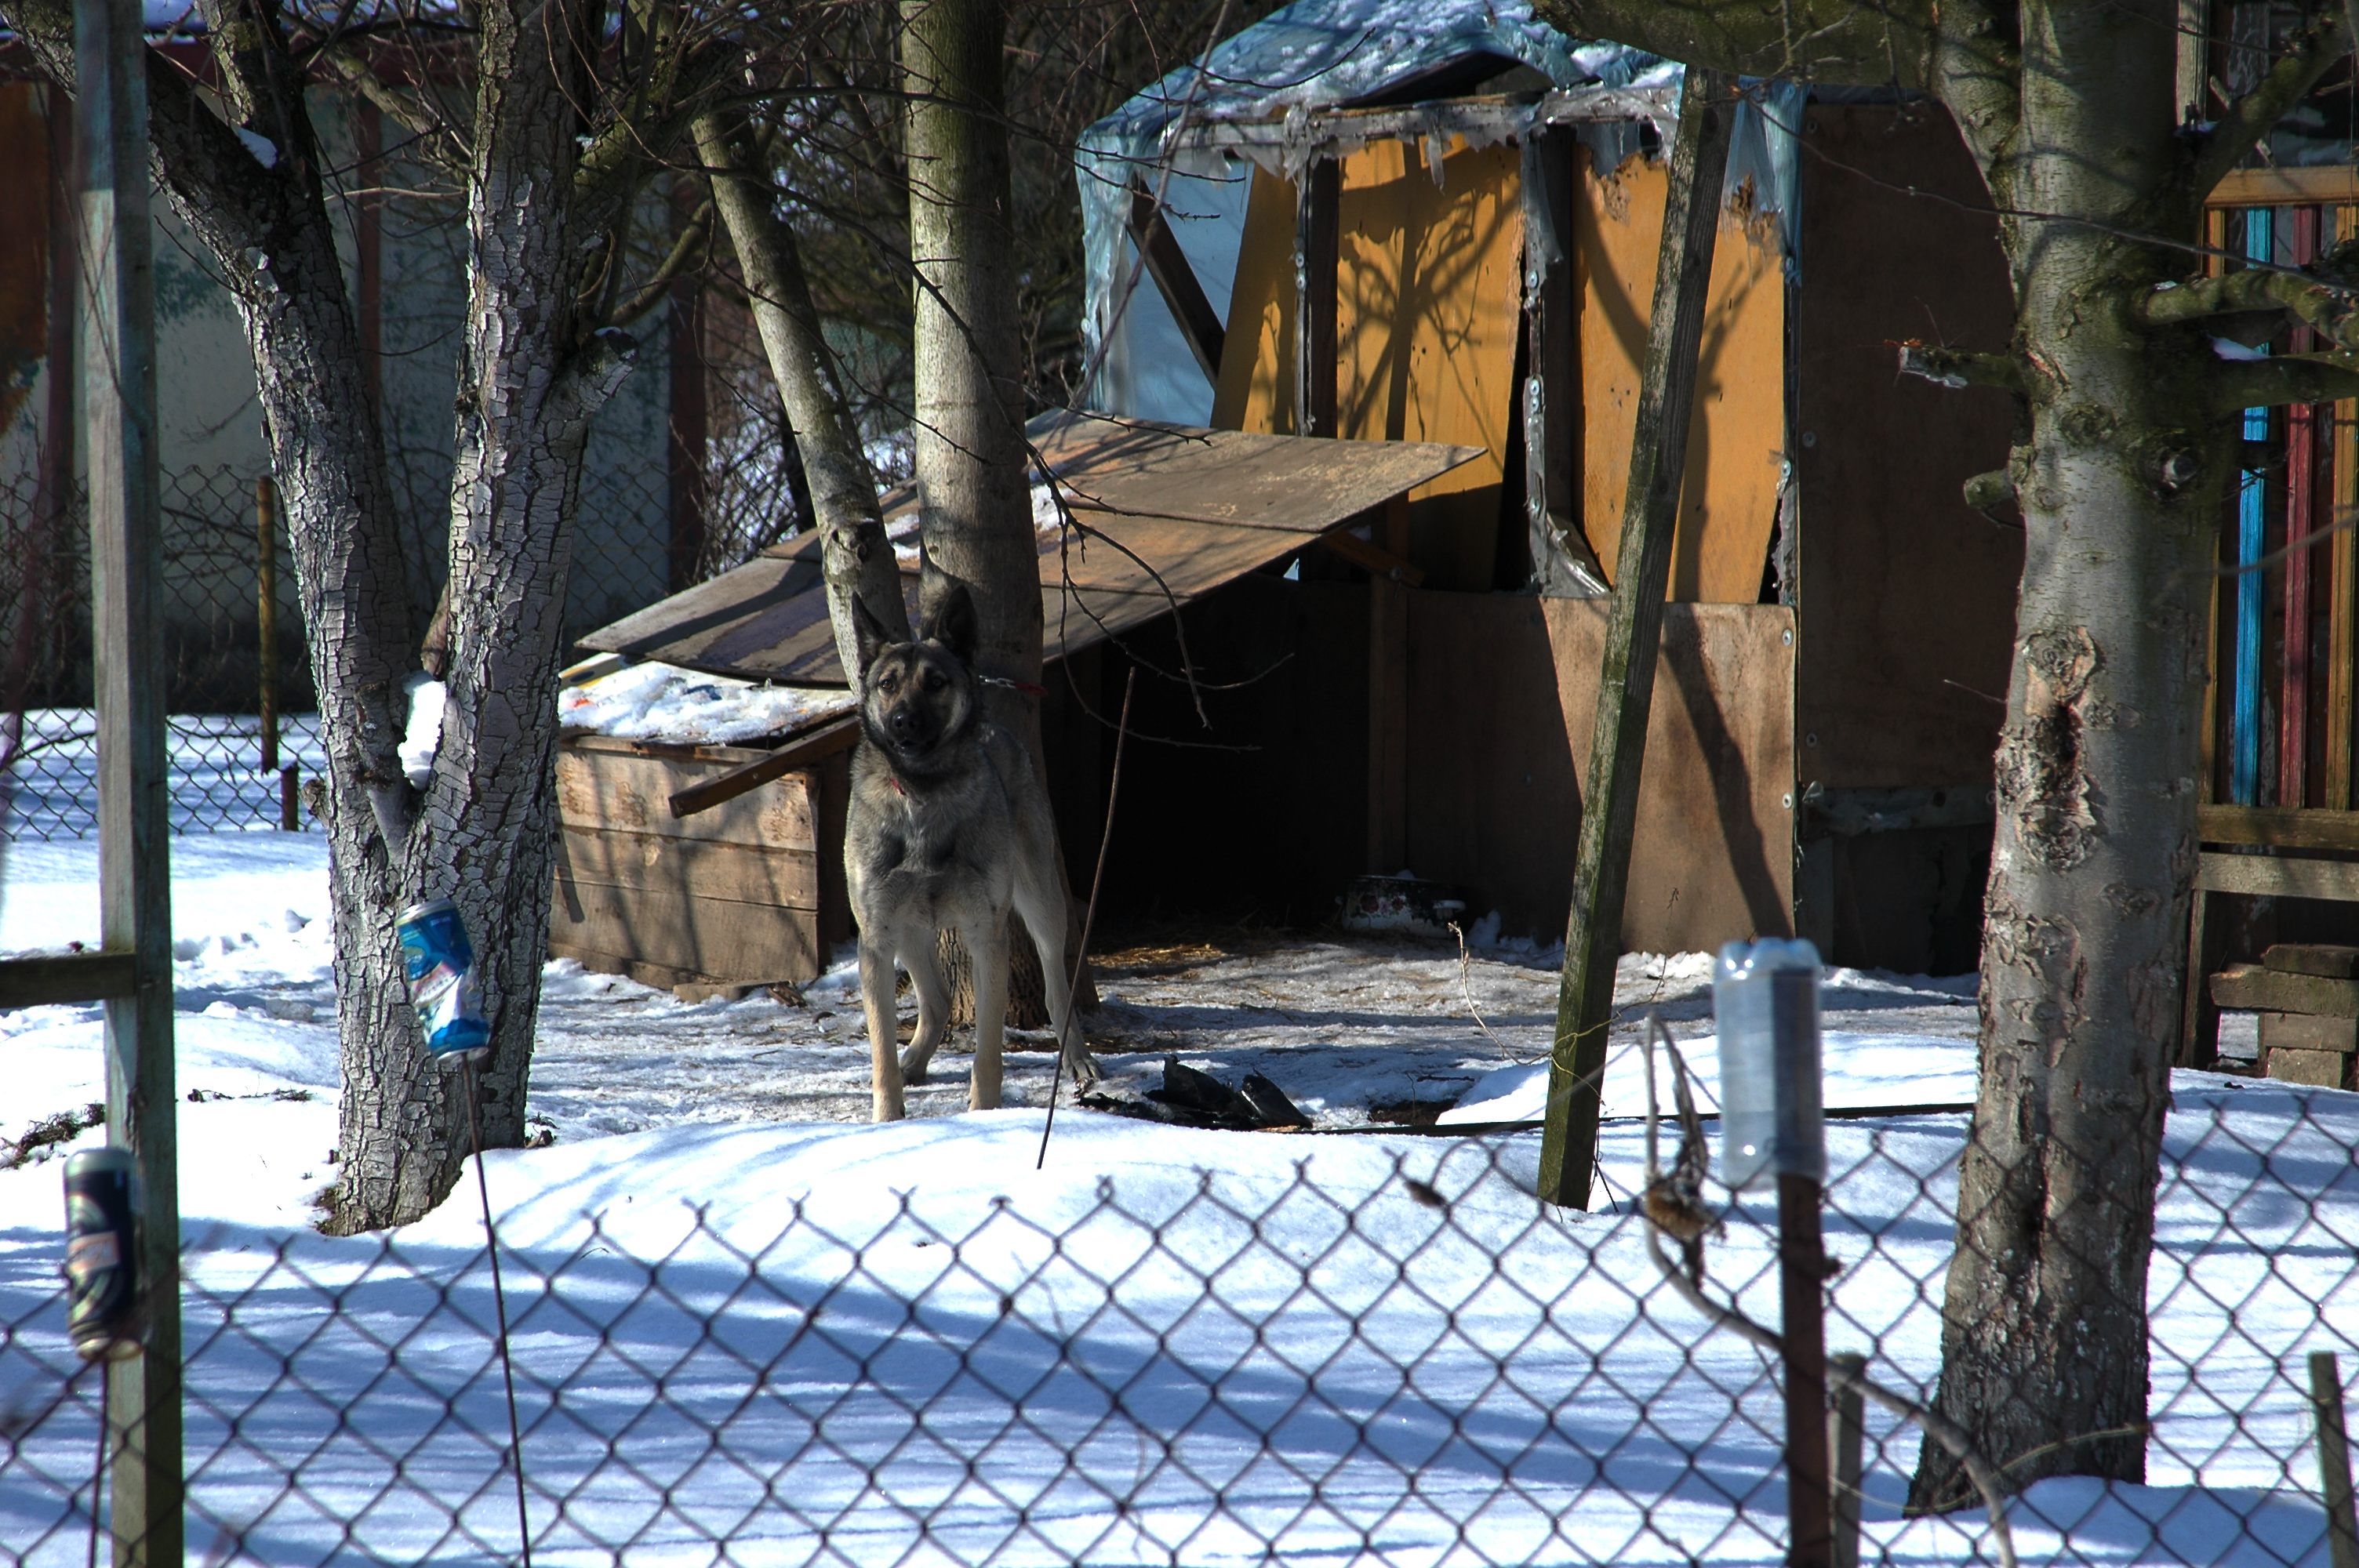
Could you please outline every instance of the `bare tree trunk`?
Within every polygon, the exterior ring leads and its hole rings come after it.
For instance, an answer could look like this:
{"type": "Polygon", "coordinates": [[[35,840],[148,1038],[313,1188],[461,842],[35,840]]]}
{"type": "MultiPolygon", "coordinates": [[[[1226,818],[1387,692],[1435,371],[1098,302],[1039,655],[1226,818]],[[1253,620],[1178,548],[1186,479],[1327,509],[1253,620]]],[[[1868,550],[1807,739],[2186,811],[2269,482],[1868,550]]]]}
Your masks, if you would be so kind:
{"type": "Polygon", "coordinates": [[[792,230],[776,210],[774,190],[741,125],[734,130],[720,114],[708,111],[694,121],[694,135],[701,159],[712,178],[715,202],[739,260],[756,325],[809,480],[813,518],[822,533],[822,564],[833,634],[845,676],[856,681],[858,663],[850,609],[855,594],[893,636],[905,639],[910,631],[896,558],[883,526],[875,481],[823,335],[792,230]]]}
{"type": "MultiPolygon", "coordinates": [[[[409,892],[455,900],[475,941],[478,982],[494,1051],[482,1080],[484,1136],[494,1147],[519,1143],[541,968],[546,955],[554,812],[555,701],[571,538],[588,422],[627,371],[629,341],[611,332],[581,341],[574,308],[584,254],[571,222],[574,170],[602,7],[589,0],[480,8],[474,160],[469,178],[469,305],[451,503],[448,708],[443,739],[408,844],[409,892]]],[[[449,1135],[448,1080],[405,1040],[348,1040],[343,1158],[351,1226],[380,1225],[422,1213],[449,1190],[467,1147],[449,1135]]]]}
{"type": "MultiPolygon", "coordinates": [[[[2009,465],[2027,527],[2016,657],[1996,765],[1997,826],[1984,920],[1978,1103],[1959,1182],[1958,1251],[1948,1276],[1939,1409],[1969,1430],[2014,1486],[2060,1473],[2143,1479],[2148,1359],[2146,1292],[2161,1142],[2176,1041],[2194,833],[2211,564],[2232,451],[2204,397],[2213,361],[2202,338],[2155,339],[2128,316],[2136,298],[2186,268],[2175,249],[2120,239],[2117,230],[2193,232],[2192,211],[2155,211],[2152,193],[2176,157],[2172,34],[2133,13],[2049,4],[2026,8],[2027,50],[2043,58],[2025,77],[2020,125],[1992,181],[1999,205],[2071,216],[2006,224],[2031,406],[2030,439],[2009,465]]],[[[1929,1441],[1911,1493],[1919,1507],[1967,1506],[1973,1490],[1954,1458],[1929,1441]]]]}
{"type": "MultiPolygon", "coordinates": [[[[903,0],[901,54],[906,93],[910,253],[914,274],[915,467],[927,560],[920,608],[928,614],[950,579],[967,584],[979,619],[978,672],[1003,684],[985,687],[992,719],[1022,738],[1046,786],[1037,697],[1017,688],[1040,683],[1043,633],[1038,552],[1032,514],[1013,260],[1011,167],[1000,72],[1006,16],[1002,0],[903,0]]],[[[1013,962],[1038,974],[1038,964],[1020,933],[1010,933],[1013,962]]],[[[1068,952],[1079,955],[1080,926],[1068,889],[1068,952]]],[[[954,992],[953,1011],[973,1012],[971,993],[954,992]]],[[[1076,990],[1076,1006],[1095,1005],[1093,990],[1076,990]]],[[[956,974],[968,968],[945,948],[956,974]]]]}

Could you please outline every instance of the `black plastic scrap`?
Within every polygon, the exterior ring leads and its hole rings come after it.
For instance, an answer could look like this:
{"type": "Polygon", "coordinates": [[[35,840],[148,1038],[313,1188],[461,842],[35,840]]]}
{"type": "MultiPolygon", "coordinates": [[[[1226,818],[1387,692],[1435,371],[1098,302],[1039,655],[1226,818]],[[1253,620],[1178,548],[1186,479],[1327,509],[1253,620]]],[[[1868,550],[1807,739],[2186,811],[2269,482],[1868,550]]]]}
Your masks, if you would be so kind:
{"type": "Polygon", "coordinates": [[[1147,1091],[1144,1100],[1103,1094],[1083,1094],[1081,1103],[1090,1108],[1178,1125],[1213,1129],[1246,1130],[1309,1128],[1311,1121],[1274,1082],[1257,1072],[1247,1073],[1240,1088],[1233,1088],[1205,1072],[1184,1065],[1176,1056],[1166,1056],[1162,1087],[1147,1091]]]}

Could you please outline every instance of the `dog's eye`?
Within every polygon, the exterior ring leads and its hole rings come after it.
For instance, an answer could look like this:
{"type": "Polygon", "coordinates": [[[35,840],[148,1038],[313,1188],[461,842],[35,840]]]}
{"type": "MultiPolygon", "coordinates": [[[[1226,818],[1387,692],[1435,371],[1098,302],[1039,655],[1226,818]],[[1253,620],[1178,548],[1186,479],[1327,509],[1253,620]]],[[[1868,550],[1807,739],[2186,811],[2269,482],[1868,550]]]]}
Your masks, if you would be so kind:
{"type": "Polygon", "coordinates": [[[937,693],[945,688],[947,682],[942,676],[935,672],[929,672],[924,681],[925,689],[930,693],[937,693]]]}
{"type": "Polygon", "coordinates": [[[879,677],[878,686],[880,690],[888,695],[897,691],[899,684],[899,676],[894,674],[888,674],[879,677]]]}

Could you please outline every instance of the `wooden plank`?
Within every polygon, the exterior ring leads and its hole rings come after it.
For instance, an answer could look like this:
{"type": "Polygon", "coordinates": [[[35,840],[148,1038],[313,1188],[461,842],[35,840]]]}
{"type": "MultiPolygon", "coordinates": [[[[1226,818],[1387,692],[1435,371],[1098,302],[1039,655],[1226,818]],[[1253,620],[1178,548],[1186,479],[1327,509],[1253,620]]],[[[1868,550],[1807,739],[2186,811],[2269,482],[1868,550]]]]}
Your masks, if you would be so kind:
{"type": "MultiPolygon", "coordinates": [[[[1044,651],[1052,659],[1127,629],[1302,546],[1396,495],[1481,457],[1480,450],[1438,443],[1336,443],[1075,416],[1071,423],[1042,427],[1036,441],[1042,460],[1069,481],[1069,498],[1085,532],[1069,540],[1053,528],[1038,535],[1045,620],[1067,634],[1044,651]],[[1090,600],[1094,593],[1143,596],[1140,603],[1090,600]],[[1072,603],[1067,578],[1082,590],[1082,604],[1072,603]]],[[[807,542],[771,553],[583,638],[583,645],[746,678],[776,678],[801,685],[844,685],[826,610],[819,567],[807,542]]],[[[904,572],[902,582],[914,616],[916,577],[904,572]]]]}
{"type": "MultiPolygon", "coordinates": [[[[2277,802],[2297,808],[2307,804],[2312,652],[2311,618],[2312,552],[2302,545],[2321,524],[2316,480],[2321,406],[2304,404],[2287,408],[2285,559],[2283,564],[2277,802]]],[[[2290,212],[2292,264],[2307,266],[2318,254],[2319,214],[2314,207],[2301,206],[2290,212]]],[[[2313,347],[2311,330],[2299,326],[2290,333],[2290,352],[2307,352],[2313,347]]]]}
{"type": "Polygon", "coordinates": [[[103,947],[131,956],[134,988],[103,1003],[108,1141],[131,1149],[146,1212],[136,1259],[147,1299],[144,1354],[105,1363],[106,1417],[115,1447],[109,1489],[116,1563],[124,1568],[180,1563],[184,1555],[179,1202],[169,883],[170,848],[160,625],[162,615],[154,306],[145,38],[140,7],[127,0],[103,0],[74,7],[82,154],[82,399],[88,470],[95,688],[101,933],[103,947]]]}
{"type": "Polygon", "coordinates": [[[1686,72],[1680,119],[1670,155],[1646,356],[1630,442],[1625,506],[1596,715],[1557,1010],[1538,1185],[1543,1201],[1582,1209],[1589,1203],[1608,1025],[1667,584],[1670,577],[1708,288],[1712,273],[1722,186],[1734,111],[1731,78],[1690,65],[1686,72]]]}
{"type": "MultiPolygon", "coordinates": [[[[1388,578],[1370,579],[1367,820],[1367,870],[1377,874],[1391,874],[1402,868],[1406,857],[1409,643],[1407,587],[1388,578]]],[[[1408,528],[1408,502],[1397,499],[1387,507],[1380,532],[1380,546],[1396,555],[1406,546],[1408,528]]]]}
{"type": "Polygon", "coordinates": [[[2359,169],[2346,164],[2319,167],[2278,167],[2236,169],[2226,175],[2206,200],[2212,208],[2245,208],[2299,205],[2337,205],[2359,202],[2359,169]]]}
{"type": "Polygon", "coordinates": [[[1357,444],[1340,448],[1299,437],[1122,420],[1076,412],[1070,416],[1047,416],[1034,449],[1048,462],[1073,504],[1122,515],[1180,519],[1318,534],[1480,460],[1484,448],[1455,438],[1384,438],[1381,429],[1364,438],[1344,429],[1357,444]]]}
{"type": "Polygon", "coordinates": [[[2259,1039],[2264,1050],[2277,1049],[2338,1053],[2347,1055],[2359,1051],[2359,1017],[2264,1011],[2259,1020],[2259,1039]]]}
{"type": "Polygon", "coordinates": [[[669,806],[672,795],[723,773],[723,765],[583,752],[570,742],[560,747],[556,771],[560,815],[566,823],[688,838],[781,848],[813,848],[816,844],[808,773],[790,773],[760,793],[745,795],[689,817],[674,818],[669,806]]]}
{"type": "Polygon", "coordinates": [[[39,954],[0,960],[0,1010],[127,998],[136,995],[138,970],[133,955],[127,952],[92,951],[64,954],[39,954]]]}
{"type": "Polygon", "coordinates": [[[803,983],[821,971],[826,952],[818,936],[820,915],[815,910],[774,907],[649,889],[624,890],[570,881],[557,877],[551,919],[551,950],[575,955],[585,953],[686,971],[722,984],[803,983]]]}
{"type": "MultiPolygon", "coordinates": [[[[1682,600],[1751,602],[1758,598],[1776,515],[1786,450],[1786,284],[1782,248],[1774,222],[1734,209],[1722,211],[1708,304],[1712,328],[1691,395],[1697,434],[1690,443],[1666,593],[1682,600]]],[[[1639,398],[1667,181],[1664,167],[1636,155],[1614,169],[1595,169],[1584,155],[1575,190],[1576,250],[1582,292],[1580,344],[1584,516],[1590,544],[1610,581],[1615,578],[1635,418],[1639,398]]]]}
{"type": "Polygon", "coordinates": [[[827,851],[811,849],[780,849],[677,838],[567,824],[564,828],[560,860],[561,880],[624,891],[669,891],[757,905],[817,910],[821,900],[820,856],[827,851]]]}
{"type": "Polygon", "coordinates": [[[2285,972],[2307,974],[2340,979],[2359,979],[2359,947],[2319,943],[2275,943],[2265,949],[2261,960],[2264,968],[2285,972]]]}
{"type": "Polygon", "coordinates": [[[2359,1508],[2355,1508],[2342,1379],[2337,1354],[2330,1349],[2310,1352],[2309,1367],[2329,1549],[2330,1568],[2359,1568],[2359,1508]]]}
{"type": "Polygon", "coordinates": [[[2359,852],[2359,811],[2335,811],[2205,804],[2197,807],[2198,836],[2203,843],[2262,846],[2359,852]]]}
{"type": "Polygon", "coordinates": [[[1134,178],[1128,227],[1146,269],[1208,380],[1217,382],[1223,349],[1223,327],[1151,192],[1143,182],[1134,178]]]}
{"type": "Polygon", "coordinates": [[[2264,1053],[2266,1076],[2273,1080],[2323,1087],[2339,1088],[2346,1087],[2352,1058],[2337,1052],[2268,1046],[2264,1053]]]}
{"type": "MultiPolygon", "coordinates": [[[[2354,703],[2359,700],[2359,545],[2349,527],[2338,527],[2328,547],[2326,568],[2329,611],[2329,643],[2325,677],[2324,753],[2321,784],[2322,805],[2332,810],[2348,809],[2353,806],[2354,703]]],[[[2332,438],[2328,449],[2332,472],[2333,520],[2339,522],[2359,513],[2359,399],[2343,399],[2332,405],[2332,438]]],[[[2359,208],[2343,206],[2333,211],[2337,243],[2359,237],[2359,208]]]]}
{"type": "Polygon", "coordinates": [[[2218,1057],[2219,1007],[2210,992],[2209,979],[2225,949],[2224,935],[2220,923],[2211,914],[2214,898],[2199,886],[2192,891],[2187,961],[2182,978],[2181,1019],[2176,1065],[2198,1070],[2214,1067],[2218,1057]]]}
{"type": "Polygon", "coordinates": [[[2307,898],[2336,902],[2359,902],[2359,862],[2321,860],[2282,856],[2259,856],[2206,852],[2200,857],[2196,885],[2205,891],[2256,896],[2307,898]]]}
{"type": "Polygon", "coordinates": [[[2223,1008],[2339,1017],[2359,1017],[2359,981],[2269,970],[2255,964],[2230,965],[2210,978],[2213,1000],[2223,1008]]]}
{"type": "Polygon", "coordinates": [[[1298,188],[1296,274],[1298,333],[1296,359],[1298,435],[1330,438],[1336,434],[1337,281],[1341,170],[1333,159],[1314,159],[1298,188]]]}
{"type": "Polygon", "coordinates": [[[860,719],[854,715],[807,733],[766,757],[743,763],[718,776],[684,788],[669,797],[669,809],[675,818],[686,817],[709,809],[808,765],[814,761],[856,744],[861,732],[860,719]]]}

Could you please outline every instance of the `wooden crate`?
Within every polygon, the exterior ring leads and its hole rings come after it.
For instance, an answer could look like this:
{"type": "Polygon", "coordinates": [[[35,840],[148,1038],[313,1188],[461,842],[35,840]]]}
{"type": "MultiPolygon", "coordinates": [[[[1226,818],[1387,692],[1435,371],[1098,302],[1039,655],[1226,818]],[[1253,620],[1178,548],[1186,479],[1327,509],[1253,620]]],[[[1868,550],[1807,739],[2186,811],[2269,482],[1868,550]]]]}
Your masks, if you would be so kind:
{"type": "Polygon", "coordinates": [[[576,957],[585,968],[665,987],[732,988],[810,980],[824,968],[830,953],[852,930],[841,862],[849,753],[842,751],[699,814],[676,819],[668,806],[673,793],[764,757],[764,752],[744,748],[660,746],[594,736],[568,736],[560,745],[557,772],[560,824],[549,946],[552,956],[576,957]]]}

